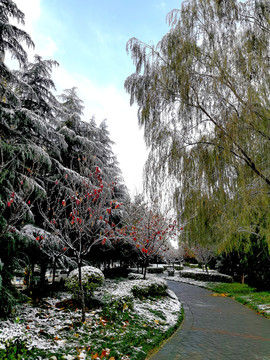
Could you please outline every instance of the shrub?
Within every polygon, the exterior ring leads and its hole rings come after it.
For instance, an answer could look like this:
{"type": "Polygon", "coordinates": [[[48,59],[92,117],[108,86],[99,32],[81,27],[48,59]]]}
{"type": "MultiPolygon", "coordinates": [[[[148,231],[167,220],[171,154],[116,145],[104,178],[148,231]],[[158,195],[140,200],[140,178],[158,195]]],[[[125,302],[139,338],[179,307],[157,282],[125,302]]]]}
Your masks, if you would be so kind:
{"type": "Polygon", "coordinates": [[[175,270],[176,270],[180,271],[184,269],[184,266],[182,265],[176,265],[174,266],[175,270]]]}
{"type": "Polygon", "coordinates": [[[107,287],[106,290],[109,290],[108,295],[106,300],[105,298],[105,303],[109,301],[109,303],[115,306],[117,304],[119,309],[123,308],[126,305],[131,308],[133,307],[133,300],[134,298],[131,291],[132,284],[131,286],[132,281],[122,281],[116,284],[112,284],[107,287]]]}
{"type": "Polygon", "coordinates": [[[18,360],[23,360],[27,358],[27,352],[28,352],[25,341],[17,338],[18,339],[14,339],[14,341],[10,343],[7,342],[6,345],[5,349],[0,349],[0,355],[1,359],[18,360]]]}
{"type": "Polygon", "coordinates": [[[168,267],[167,270],[168,276],[174,276],[175,270],[173,267],[168,267]]]}
{"type": "MultiPolygon", "coordinates": [[[[82,283],[85,294],[89,296],[89,297],[93,295],[93,291],[98,287],[102,285],[104,280],[104,276],[101,270],[97,268],[90,266],[85,266],[81,268],[82,278],[82,283]]],[[[80,292],[79,275],[79,269],[76,269],[71,272],[66,280],[65,284],[68,290],[77,297],[79,297],[80,292]]]]}
{"type": "Polygon", "coordinates": [[[103,316],[110,320],[114,320],[120,316],[121,314],[122,318],[124,314],[128,312],[129,309],[133,309],[133,301],[134,297],[131,293],[127,293],[121,294],[119,292],[112,295],[105,296],[103,300],[103,316]]]}
{"type": "Polygon", "coordinates": [[[144,280],[133,280],[131,286],[132,286],[131,290],[134,296],[137,297],[145,297],[154,296],[152,297],[159,296],[163,296],[167,294],[167,284],[165,280],[157,278],[152,278],[154,279],[144,280]]]}
{"type": "Polygon", "coordinates": [[[151,267],[147,269],[148,273],[163,273],[164,269],[163,267],[151,267]]]}
{"type": "Polygon", "coordinates": [[[200,281],[217,282],[225,282],[229,283],[233,282],[233,278],[231,276],[223,274],[210,272],[209,273],[203,272],[193,272],[185,271],[181,273],[182,278],[183,277],[185,277],[200,281]]]}
{"type": "Polygon", "coordinates": [[[192,268],[199,268],[199,264],[196,264],[192,263],[194,264],[188,263],[184,263],[184,267],[185,266],[192,268]]]}
{"type": "Polygon", "coordinates": [[[143,274],[139,273],[129,273],[128,275],[128,279],[133,280],[137,280],[142,279],[144,278],[143,274]]]}

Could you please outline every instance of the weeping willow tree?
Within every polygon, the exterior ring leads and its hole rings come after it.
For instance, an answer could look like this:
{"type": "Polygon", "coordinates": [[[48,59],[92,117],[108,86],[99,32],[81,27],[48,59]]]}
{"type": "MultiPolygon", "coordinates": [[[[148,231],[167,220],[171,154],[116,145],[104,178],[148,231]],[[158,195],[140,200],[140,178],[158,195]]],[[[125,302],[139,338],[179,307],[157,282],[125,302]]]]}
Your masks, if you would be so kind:
{"type": "Polygon", "coordinates": [[[270,176],[269,157],[270,133],[269,108],[270,92],[269,72],[270,28],[270,5],[268,0],[249,0],[242,2],[235,0],[191,0],[182,4],[181,10],[174,10],[167,16],[171,29],[156,46],[151,46],[133,38],[128,41],[126,50],[130,53],[136,68],[135,72],[125,80],[125,87],[130,96],[131,105],[137,102],[139,123],[144,129],[144,136],[150,151],[145,168],[145,186],[153,198],[160,188],[160,196],[169,194],[173,185],[173,202],[180,221],[185,224],[186,234],[189,241],[215,244],[220,251],[234,249],[247,252],[252,235],[270,242],[269,223],[269,198],[270,176]]]}

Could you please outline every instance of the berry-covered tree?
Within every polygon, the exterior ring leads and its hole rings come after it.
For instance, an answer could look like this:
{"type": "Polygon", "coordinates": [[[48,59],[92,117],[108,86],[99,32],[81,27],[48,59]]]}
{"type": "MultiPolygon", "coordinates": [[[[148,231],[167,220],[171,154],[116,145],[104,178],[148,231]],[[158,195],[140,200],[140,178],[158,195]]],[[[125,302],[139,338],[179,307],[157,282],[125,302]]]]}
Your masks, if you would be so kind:
{"type": "Polygon", "coordinates": [[[177,236],[176,221],[164,216],[156,209],[149,209],[139,196],[133,203],[131,203],[129,209],[127,206],[127,217],[125,221],[125,232],[133,241],[135,246],[139,251],[139,258],[142,263],[143,272],[145,279],[147,266],[149,266],[150,261],[154,259],[158,256],[162,256],[169,248],[169,240],[174,238],[177,236]]]}
{"type": "MultiPolygon", "coordinates": [[[[119,216],[120,206],[114,198],[114,194],[113,185],[103,181],[100,169],[96,167],[93,172],[88,174],[88,177],[84,177],[73,171],[66,169],[67,173],[63,176],[56,179],[47,195],[45,208],[43,203],[39,210],[43,217],[45,228],[51,233],[57,235],[63,254],[67,251],[71,252],[74,256],[79,273],[79,283],[81,283],[81,270],[84,260],[95,245],[100,244],[105,245],[106,243],[110,245],[115,238],[115,229],[117,225],[112,220],[116,215],[119,216]]],[[[81,287],[82,322],[85,318],[85,301],[83,288],[81,287]]]]}

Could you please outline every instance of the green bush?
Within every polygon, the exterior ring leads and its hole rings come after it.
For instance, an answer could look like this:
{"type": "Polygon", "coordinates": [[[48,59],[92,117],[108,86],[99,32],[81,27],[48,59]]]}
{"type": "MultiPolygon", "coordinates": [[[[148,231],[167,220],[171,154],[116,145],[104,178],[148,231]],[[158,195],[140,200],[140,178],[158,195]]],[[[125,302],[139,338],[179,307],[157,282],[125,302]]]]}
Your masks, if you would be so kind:
{"type": "Polygon", "coordinates": [[[180,271],[184,269],[184,266],[182,265],[176,265],[174,266],[175,270],[176,270],[180,271]]]}
{"type": "Polygon", "coordinates": [[[199,264],[184,263],[184,266],[192,268],[199,268],[199,264]]]}
{"type": "Polygon", "coordinates": [[[143,279],[144,277],[144,275],[140,273],[129,273],[128,275],[128,279],[131,280],[136,280],[143,279]]]}
{"type": "Polygon", "coordinates": [[[197,272],[185,271],[181,273],[181,276],[184,277],[189,278],[200,281],[215,282],[224,282],[229,283],[233,282],[233,278],[231,276],[223,274],[215,273],[197,272]]]}
{"type": "Polygon", "coordinates": [[[168,267],[167,270],[168,276],[174,276],[175,270],[173,267],[168,267]]]}
{"type": "Polygon", "coordinates": [[[6,345],[6,349],[4,350],[0,349],[0,358],[4,360],[23,360],[28,358],[27,356],[28,350],[27,350],[25,341],[23,341],[17,338],[11,343],[7,343],[6,345]]]}
{"type": "MultiPolygon", "coordinates": [[[[81,268],[82,278],[82,283],[85,294],[90,297],[92,296],[95,289],[103,284],[104,280],[104,276],[101,270],[97,268],[90,266],[85,266],[81,268]]],[[[76,269],[71,272],[66,280],[65,284],[69,292],[70,292],[76,297],[74,298],[79,298],[80,291],[79,276],[79,269],[76,269]]]]}
{"type": "Polygon", "coordinates": [[[139,298],[144,297],[148,297],[165,296],[167,293],[167,282],[162,279],[155,278],[155,279],[144,280],[140,281],[133,281],[131,290],[134,296],[139,298]]]}
{"type": "Polygon", "coordinates": [[[147,269],[148,273],[162,273],[164,272],[164,268],[162,267],[151,267],[147,269]]]}

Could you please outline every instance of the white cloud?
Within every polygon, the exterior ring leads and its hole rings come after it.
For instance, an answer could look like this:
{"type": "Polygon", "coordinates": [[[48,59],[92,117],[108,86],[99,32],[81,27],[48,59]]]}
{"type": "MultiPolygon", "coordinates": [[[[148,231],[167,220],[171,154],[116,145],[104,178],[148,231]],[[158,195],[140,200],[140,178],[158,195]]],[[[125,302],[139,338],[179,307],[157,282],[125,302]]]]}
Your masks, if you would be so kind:
{"type": "Polygon", "coordinates": [[[34,40],[36,45],[35,50],[35,54],[39,54],[41,56],[45,59],[54,59],[54,56],[57,51],[58,48],[56,42],[50,37],[39,34],[34,40]]]}
{"type": "Polygon", "coordinates": [[[32,34],[33,30],[33,26],[35,22],[39,19],[41,13],[40,0],[15,0],[16,3],[18,8],[25,14],[25,25],[24,30],[32,34]]]}
{"type": "MultiPolygon", "coordinates": [[[[25,15],[25,25],[18,24],[15,19],[10,19],[11,23],[21,28],[29,34],[35,44],[35,48],[30,48],[27,50],[29,61],[33,61],[33,57],[36,53],[41,56],[45,59],[54,59],[54,55],[57,50],[57,46],[55,41],[51,37],[43,35],[42,33],[38,31],[38,21],[41,15],[41,7],[40,0],[15,0],[17,6],[25,15]]],[[[14,67],[17,67],[14,62],[14,67]]]]}

